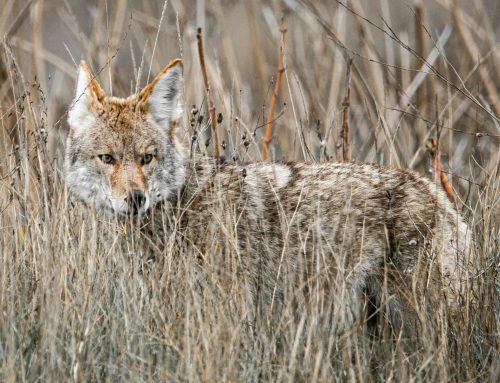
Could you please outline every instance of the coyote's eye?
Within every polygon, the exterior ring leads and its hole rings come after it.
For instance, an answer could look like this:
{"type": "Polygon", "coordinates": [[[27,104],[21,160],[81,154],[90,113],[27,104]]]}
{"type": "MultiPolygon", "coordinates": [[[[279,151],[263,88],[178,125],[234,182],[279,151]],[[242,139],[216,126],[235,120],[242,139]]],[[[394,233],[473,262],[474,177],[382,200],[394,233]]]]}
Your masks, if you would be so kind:
{"type": "Polygon", "coordinates": [[[153,155],[148,153],[146,154],[144,154],[141,159],[141,165],[145,165],[149,164],[152,160],[153,159],[153,155]]]}
{"type": "Polygon", "coordinates": [[[99,159],[105,164],[113,164],[115,160],[111,154],[100,154],[102,155],[98,155],[99,159]]]}

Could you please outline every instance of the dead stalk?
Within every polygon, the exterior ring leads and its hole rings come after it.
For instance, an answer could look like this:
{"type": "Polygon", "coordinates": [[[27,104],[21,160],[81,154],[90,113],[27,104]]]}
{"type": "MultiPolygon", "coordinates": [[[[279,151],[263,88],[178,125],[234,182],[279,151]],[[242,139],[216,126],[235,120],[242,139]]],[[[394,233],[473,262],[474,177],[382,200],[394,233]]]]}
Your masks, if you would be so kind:
{"type": "Polygon", "coordinates": [[[209,114],[210,118],[212,138],[214,147],[214,155],[216,158],[220,158],[219,143],[216,127],[217,127],[216,111],[208,79],[205,61],[203,44],[202,39],[202,28],[197,28],[197,39],[198,51],[202,74],[203,76],[206,94],[209,114]]]}
{"type": "Polygon", "coordinates": [[[272,137],[271,135],[272,131],[272,125],[275,107],[279,91],[281,79],[282,75],[285,70],[283,62],[283,52],[285,39],[286,27],[285,21],[283,17],[281,18],[280,27],[281,38],[278,59],[278,69],[273,91],[273,93],[269,110],[266,126],[264,138],[264,144],[262,152],[262,161],[266,160],[268,154],[270,142],[272,137]]]}
{"type": "Polygon", "coordinates": [[[453,190],[447,178],[445,173],[442,168],[440,150],[440,141],[442,126],[439,119],[438,107],[438,100],[436,97],[436,135],[428,140],[426,144],[430,151],[433,157],[434,179],[436,185],[440,183],[445,191],[450,201],[453,203],[455,202],[455,198],[453,190]]]}
{"type": "Polygon", "coordinates": [[[351,94],[351,75],[352,59],[349,59],[347,67],[346,80],[346,91],[344,99],[342,104],[343,108],[342,115],[342,128],[339,137],[339,143],[337,147],[337,161],[342,162],[346,162],[350,161],[350,141],[349,110],[351,94]]]}
{"type": "Polygon", "coordinates": [[[439,141],[439,134],[437,136],[430,138],[427,145],[433,157],[434,179],[436,184],[441,183],[442,186],[451,202],[455,202],[455,198],[453,190],[444,171],[443,171],[440,158],[439,141]]]}

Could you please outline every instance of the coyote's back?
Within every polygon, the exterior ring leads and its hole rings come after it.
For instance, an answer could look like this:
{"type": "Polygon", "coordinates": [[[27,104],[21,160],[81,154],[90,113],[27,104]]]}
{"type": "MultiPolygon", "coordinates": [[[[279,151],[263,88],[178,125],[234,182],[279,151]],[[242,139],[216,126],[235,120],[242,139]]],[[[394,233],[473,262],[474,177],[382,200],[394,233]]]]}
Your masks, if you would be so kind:
{"type": "Polygon", "coordinates": [[[67,185],[73,194],[88,203],[124,215],[158,215],[162,211],[168,213],[161,230],[169,230],[204,260],[229,252],[235,254],[240,263],[238,268],[247,282],[251,298],[258,296],[264,302],[273,302],[281,297],[285,284],[291,281],[298,288],[319,274],[341,276],[345,296],[346,316],[354,318],[358,310],[360,296],[364,294],[377,301],[384,286],[393,297],[388,304],[393,320],[402,324],[409,320],[404,314],[414,311],[425,294],[435,306],[443,301],[458,309],[460,293],[466,285],[470,242],[469,228],[439,187],[413,172],[368,165],[324,163],[320,164],[284,163],[221,164],[214,160],[197,154],[188,155],[176,138],[175,130],[181,111],[182,67],[179,59],[171,63],[142,91],[126,99],[107,98],[84,64],[80,70],[76,98],[68,117],[71,128],[67,151],[67,185]]]}

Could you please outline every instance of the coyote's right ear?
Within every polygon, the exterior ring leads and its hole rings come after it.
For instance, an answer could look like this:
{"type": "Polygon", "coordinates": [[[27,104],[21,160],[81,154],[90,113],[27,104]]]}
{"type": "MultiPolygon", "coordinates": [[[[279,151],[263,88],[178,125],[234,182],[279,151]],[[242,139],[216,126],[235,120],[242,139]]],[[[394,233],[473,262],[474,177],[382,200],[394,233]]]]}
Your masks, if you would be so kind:
{"type": "Polygon", "coordinates": [[[82,60],[79,68],[77,84],[75,97],[68,115],[68,121],[71,128],[74,129],[83,128],[86,124],[84,123],[90,119],[93,115],[92,111],[99,109],[105,96],[104,92],[92,74],[87,64],[82,60]]]}
{"type": "Polygon", "coordinates": [[[149,112],[157,123],[166,128],[170,128],[182,116],[182,93],[183,67],[181,59],[175,59],[168,64],[153,80],[149,85],[142,89],[138,96],[141,108],[145,111],[149,112]]]}

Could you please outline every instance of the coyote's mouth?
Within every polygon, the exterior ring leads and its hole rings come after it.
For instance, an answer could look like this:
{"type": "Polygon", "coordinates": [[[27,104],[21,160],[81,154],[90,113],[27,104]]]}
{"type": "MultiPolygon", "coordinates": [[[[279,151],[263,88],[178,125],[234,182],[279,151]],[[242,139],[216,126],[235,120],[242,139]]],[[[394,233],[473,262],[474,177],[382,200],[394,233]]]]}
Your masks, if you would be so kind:
{"type": "Polygon", "coordinates": [[[108,197],[108,204],[106,204],[109,209],[119,216],[124,217],[128,216],[131,217],[141,217],[147,213],[150,207],[150,199],[147,194],[142,191],[133,189],[124,197],[114,197],[112,196],[108,197]]]}

